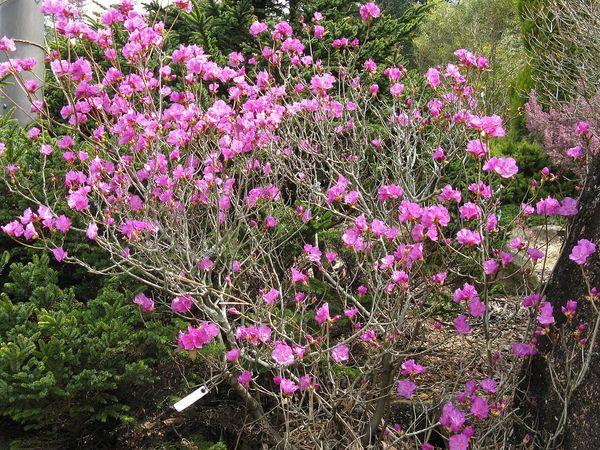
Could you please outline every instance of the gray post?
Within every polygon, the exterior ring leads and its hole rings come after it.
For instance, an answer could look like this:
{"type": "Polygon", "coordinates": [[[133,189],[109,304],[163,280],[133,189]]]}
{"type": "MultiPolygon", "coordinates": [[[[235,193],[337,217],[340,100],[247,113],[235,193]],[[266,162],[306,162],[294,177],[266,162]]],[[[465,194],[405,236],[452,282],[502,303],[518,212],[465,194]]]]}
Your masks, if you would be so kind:
{"type": "MultiPolygon", "coordinates": [[[[40,10],[40,0],[0,0],[0,37],[5,36],[14,39],[21,39],[44,46],[44,17],[40,10]]],[[[5,96],[0,92],[0,114],[6,114],[12,109],[14,118],[18,119],[21,124],[26,125],[32,121],[33,116],[30,112],[31,105],[27,95],[22,90],[11,78],[6,80],[9,84],[3,85],[1,88],[5,96]]],[[[19,58],[34,57],[38,62],[35,69],[35,77],[43,80],[45,71],[43,62],[44,54],[42,49],[33,45],[16,42],[17,51],[10,54],[10,58],[19,58]]],[[[42,99],[42,94],[41,90],[36,93],[36,99],[42,99]]],[[[0,62],[5,61],[5,54],[0,54],[0,62]]],[[[34,79],[30,73],[26,75],[34,79]]]]}

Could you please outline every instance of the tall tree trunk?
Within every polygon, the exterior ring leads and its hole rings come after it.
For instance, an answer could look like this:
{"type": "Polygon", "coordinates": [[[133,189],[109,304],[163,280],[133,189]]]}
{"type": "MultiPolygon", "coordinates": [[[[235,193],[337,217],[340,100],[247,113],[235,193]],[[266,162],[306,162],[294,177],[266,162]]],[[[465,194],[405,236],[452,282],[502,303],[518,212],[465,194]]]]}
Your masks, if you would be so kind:
{"type": "MultiPolygon", "coordinates": [[[[517,439],[521,439],[529,427],[537,431],[535,448],[561,448],[573,450],[600,449],[600,415],[598,411],[600,404],[600,362],[598,342],[593,346],[586,375],[578,386],[572,379],[570,391],[562,393],[564,400],[558,395],[553,386],[551,373],[553,369],[556,378],[564,380],[569,378],[571,373],[579,371],[582,366],[581,354],[570,368],[566,361],[570,353],[564,346],[556,345],[558,339],[554,337],[540,339],[539,352],[523,368],[523,380],[517,402],[523,414],[526,426],[518,426],[517,439]]],[[[600,155],[591,162],[585,188],[579,203],[579,212],[573,219],[563,250],[545,290],[546,300],[552,303],[559,333],[565,337],[573,332],[578,323],[587,323],[586,337],[591,338],[598,315],[587,296],[588,289],[580,267],[569,259],[570,251],[579,239],[587,239],[600,245],[600,155]],[[570,299],[578,301],[577,318],[569,324],[559,310],[570,299]]],[[[596,252],[585,265],[591,287],[600,287],[600,258],[596,252]]],[[[596,299],[596,306],[600,308],[600,301],[596,299]]]]}

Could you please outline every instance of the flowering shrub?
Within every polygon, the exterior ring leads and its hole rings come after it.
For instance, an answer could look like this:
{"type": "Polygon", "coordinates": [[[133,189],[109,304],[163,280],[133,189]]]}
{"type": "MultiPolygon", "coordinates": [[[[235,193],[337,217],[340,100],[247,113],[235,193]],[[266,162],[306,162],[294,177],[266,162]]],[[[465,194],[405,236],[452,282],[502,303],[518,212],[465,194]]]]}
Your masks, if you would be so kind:
{"type": "MultiPolygon", "coordinates": [[[[68,100],[58,119],[49,115],[35,85],[28,88],[39,122],[27,134],[41,146],[35,162],[7,152],[3,160],[6,185],[32,202],[22,215],[1,228],[18,242],[51,251],[58,262],[79,264],[99,273],[124,272],[171,297],[171,310],[191,323],[178,337],[179,348],[196,356],[205,345],[216,342],[224,349],[220,359],[210,358],[214,374],[205,382],[210,388],[224,381],[243,397],[266,432],[265,440],[293,447],[368,445],[383,441],[427,444],[435,428],[454,449],[500,441],[507,428],[499,426],[511,416],[510,404],[521,358],[536,353],[535,332],[547,334],[552,326],[553,308],[525,283],[520,290],[533,324],[510,346],[500,345],[491,317],[495,286],[504,278],[523,276],[510,265],[516,254],[544,267],[544,249],[518,238],[511,239],[497,217],[503,192],[520,169],[512,157],[488,155],[492,140],[506,135],[501,117],[481,114],[471,79],[489,68],[487,58],[458,49],[455,63],[429,69],[423,80],[408,76],[404,66],[386,66],[374,60],[357,61],[362,36],[337,36],[324,51],[328,60],[313,59],[312,50],[324,45],[320,13],[296,35],[290,23],[253,23],[249,30],[262,50],[256,54],[232,53],[227,66],[219,66],[197,45],[182,45],[170,54],[161,50],[167,32],[161,23],[148,23],[128,0],[102,14],[98,29],[83,22],[76,10],[59,0],[46,0],[42,8],[54,25],[57,39],[67,39],[67,54],[48,49],[48,61],[55,79],[68,100]],[[436,367],[426,364],[449,339],[475,351],[461,361],[461,372],[435,378],[436,367]],[[110,256],[110,264],[91,266],[65,239],[73,233],[84,234],[110,256]],[[392,424],[391,414],[409,402],[411,420],[392,424]],[[451,306],[451,317],[438,315],[440,303],[451,306]],[[128,37],[124,46],[114,46],[116,33],[128,37]]],[[[535,185],[518,218],[574,215],[578,209],[574,199],[537,198],[535,185]]],[[[0,66],[0,77],[30,71],[36,61],[12,60],[0,66]]],[[[379,7],[370,2],[360,7],[360,17],[367,25],[380,17],[379,7]]],[[[140,293],[133,301],[145,312],[153,311],[157,300],[140,293]]],[[[593,248],[586,244],[577,250],[574,262],[583,264],[593,248]]]]}
{"type": "Polygon", "coordinates": [[[585,171],[587,159],[597,153],[600,147],[598,132],[600,125],[596,111],[600,108],[600,93],[588,100],[580,96],[558,108],[552,107],[546,112],[538,102],[536,93],[532,90],[529,102],[525,104],[527,129],[542,142],[544,148],[556,163],[575,170],[580,173],[585,171]],[[580,142],[581,137],[589,141],[586,145],[582,146],[580,142]],[[577,128],[579,123],[586,123],[583,128],[577,128]],[[578,129],[579,137],[572,131],[578,129]]]}

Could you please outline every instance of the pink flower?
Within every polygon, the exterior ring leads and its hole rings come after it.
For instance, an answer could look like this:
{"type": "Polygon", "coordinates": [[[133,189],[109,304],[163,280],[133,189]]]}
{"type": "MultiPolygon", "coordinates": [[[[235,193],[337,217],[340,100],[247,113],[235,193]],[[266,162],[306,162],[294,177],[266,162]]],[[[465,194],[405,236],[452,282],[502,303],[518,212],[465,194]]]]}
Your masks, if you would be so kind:
{"type": "Polygon", "coordinates": [[[241,349],[239,348],[234,348],[226,353],[226,360],[229,362],[235,362],[238,360],[241,353],[241,349]]]}
{"type": "Polygon", "coordinates": [[[190,0],[174,0],[175,5],[180,9],[189,14],[192,10],[192,1],[190,0]]]}
{"type": "Polygon", "coordinates": [[[35,80],[24,80],[24,85],[26,89],[29,93],[33,93],[37,91],[40,87],[40,83],[39,83],[35,80]]]}
{"type": "Polygon", "coordinates": [[[536,211],[538,215],[545,215],[550,216],[557,215],[560,209],[560,205],[559,201],[554,198],[549,196],[547,198],[540,200],[536,203],[536,211]]]}
{"type": "Polygon", "coordinates": [[[471,330],[467,317],[463,314],[460,315],[454,319],[455,328],[458,333],[464,335],[468,334],[471,330]]]}
{"type": "Polygon", "coordinates": [[[469,220],[476,219],[480,217],[480,207],[475,204],[471,202],[467,202],[459,208],[460,216],[463,219],[469,220]]]}
{"type": "Polygon", "coordinates": [[[489,62],[488,58],[482,56],[478,56],[477,59],[477,67],[479,70],[483,70],[489,67],[489,62]]]}
{"type": "Polygon", "coordinates": [[[7,235],[15,237],[19,237],[23,235],[24,231],[23,224],[18,221],[15,220],[1,227],[2,231],[6,233],[7,235]]]}
{"type": "Polygon", "coordinates": [[[567,150],[567,155],[572,158],[577,159],[582,158],[583,156],[583,152],[582,147],[578,145],[567,150]]]}
{"type": "Polygon", "coordinates": [[[249,31],[252,36],[256,36],[268,30],[268,28],[267,24],[257,21],[256,21],[251,24],[249,31]]]}
{"type": "Polygon", "coordinates": [[[452,435],[449,439],[448,445],[450,450],[468,450],[470,437],[464,433],[459,433],[461,434],[452,435]]]}
{"type": "Polygon", "coordinates": [[[257,325],[247,326],[242,326],[238,327],[235,333],[235,338],[244,340],[251,343],[253,345],[258,345],[261,343],[266,343],[270,341],[271,337],[272,331],[268,325],[262,324],[257,325]]]}
{"type": "Polygon", "coordinates": [[[432,156],[432,158],[436,161],[444,161],[446,158],[445,152],[441,146],[438,146],[434,152],[432,156]]]}
{"type": "Polygon", "coordinates": [[[295,357],[292,348],[287,344],[281,341],[276,341],[272,355],[273,359],[279,364],[283,366],[292,365],[295,361],[295,357]]]}
{"type": "Polygon", "coordinates": [[[197,267],[201,270],[205,272],[207,272],[211,270],[214,265],[214,262],[208,257],[204,257],[199,263],[198,261],[197,267]]]}
{"type": "Polygon", "coordinates": [[[502,125],[502,119],[497,114],[492,116],[485,116],[480,118],[475,116],[469,120],[469,125],[479,130],[485,132],[486,136],[497,137],[502,137],[506,134],[504,129],[502,125]]]}
{"type": "Polygon", "coordinates": [[[402,371],[400,372],[404,375],[417,375],[422,373],[425,372],[425,368],[421,365],[417,364],[413,359],[410,359],[402,363],[401,368],[402,366],[402,371]]]}
{"type": "Polygon", "coordinates": [[[433,98],[433,99],[429,101],[427,105],[428,109],[432,116],[436,117],[440,115],[443,107],[444,106],[442,102],[438,99],[437,98],[433,98]]]}
{"type": "Polygon", "coordinates": [[[487,217],[486,222],[486,230],[489,232],[494,232],[498,230],[498,219],[496,215],[495,214],[491,214],[487,217]]]}
{"type": "Polygon", "coordinates": [[[462,229],[457,232],[456,240],[463,245],[473,245],[477,246],[481,244],[482,240],[481,236],[478,232],[467,229],[462,229]]]}
{"type": "Polygon", "coordinates": [[[324,303],[322,306],[317,309],[315,319],[318,324],[321,325],[328,320],[330,320],[329,306],[328,303],[324,303]]]}
{"type": "Polygon", "coordinates": [[[455,189],[449,184],[443,187],[438,199],[442,202],[446,202],[452,200],[458,203],[461,201],[462,197],[460,189],[455,189]]]}
{"type": "Polygon", "coordinates": [[[398,383],[397,390],[397,394],[402,397],[409,399],[412,397],[417,388],[416,384],[411,381],[412,380],[406,379],[400,379],[398,383]]]}
{"type": "Polygon", "coordinates": [[[578,211],[577,202],[575,199],[569,197],[565,197],[562,201],[559,209],[558,214],[562,216],[571,216],[576,215],[578,211]]]}
{"type": "Polygon", "coordinates": [[[5,36],[1,38],[0,39],[0,51],[7,52],[11,52],[16,51],[16,46],[14,41],[5,36]]]}
{"type": "Polygon", "coordinates": [[[68,255],[66,251],[61,247],[57,247],[52,250],[53,255],[56,260],[56,261],[60,262],[64,260],[68,255]]]}
{"type": "Polygon", "coordinates": [[[569,319],[574,317],[576,313],[577,304],[578,304],[576,301],[572,300],[568,300],[566,304],[566,306],[562,306],[561,308],[561,312],[569,319]]]}
{"type": "Polygon", "coordinates": [[[293,30],[290,24],[286,21],[278,22],[275,26],[275,32],[278,33],[283,36],[290,36],[293,34],[293,30]]]}
{"type": "Polygon", "coordinates": [[[252,372],[245,370],[239,375],[237,379],[238,383],[242,385],[244,388],[248,389],[249,387],[250,382],[252,379],[252,372]]]}
{"type": "Polygon", "coordinates": [[[589,135],[589,131],[590,127],[589,123],[585,122],[581,121],[583,122],[578,122],[576,126],[576,133],[581,136],[589,135]]]}
{"type": "Polygon", "coordinates": [[[480,298],[473,298],[469,303],[469,312],[471,316],[476,317],[481,317],[484,315],[485,311],[485,304],[478,299],[480,298]]]}
{"type": "Polygon", "coordinates": [[[154,301],[148,297],[143,293],[139,293],[134,297],[133,302],[135,304],[139,305],[140,309],[145,312],[150,312],[154,310],[155,304],[154,306],[154,301]]]}
{"type": "Polygon", "coordinates": [[[291,395],[298,390],[298,385],[294,382],[291,380],[287,380],[289,379],[282,378],[279,383],[280,388],[281,392],[285,395],[291,395]]]}
{"type": "Polygon", "coordinates": [[[28,240],[37,238],[38,236],[37,232],[33,224],[34,223],[28,223],[25,228],[24,237],[28,240]]]}
{"type": "Polygon", "coordinates": [[[265,226],[268,228],[272,228],[276,227],[277,223],[277,220],[272,216],[267,216],[265,219],[265,226]]]}
{"type": "Polygon", "coordinates": [[[540,250],[536,248],[528,248],[527,251],[528,254],[535,264],[537,260],[545,258],[544,257],[544,253],[540,250]]]}
{"type": "Polygon", "coordinates": [[[127,220],[121,224],[120,229],[121,233],[125,236],[131,241],[135,241],[141,237],[144,232],[149,232],[154,233],[158,232],[158,227],[151,223],[143,221],[137,220],[127,220]]]}
{"type": "Polygon", "coordinates": [[[447,272],[443,272],[433,275],[430,279],[430,281],[435,284],[443,285],[444,284],[447,277],[447,272]]]}
{"type": "Polygon", "coordinates": [[[529,295],[524,298],[522,303],[524,307],[530,308],[531,307],[540,304],[540,303],[542,299],[542,295],[539,293],[534,293],[529,295]]]}
{"type": "Polygon", "coordinates": [[[196,328],[188,326],[187,332],[180,331],[178,337],[178,348],[190,351],[200,348],[208,344],[216,337],[220,334],[219,329],[216,324],[208,322],[202,322],[196,328]]]}
{"type": "Polygon", "coordinates": [[[313,92],[317,94],[320,93],[324,93],[329,90],[333,88],[335,81],[336,83],[336,79],[332,74],[326,73],[322,75],[316,75],[312,77],[311,81],[311,85],[313,92]]]}
{"type": "Polygon", "coordinates": [[[395,83],[391,86],[390,91],[390,93],[394,96],[399,96],[403,93],[405,88],[404,84],[400,83],[395,83]]]}
{"type": "Polygon", "coordinates": [[[478,293],[475,286],[465,282],[462,288],[457,288],[454,292],[453,298],[455,302],[459,303],[462,301],[469,301],[473,299],[478,297],[478,293]]]}
{"type": "Polygon", "coordinates": [[[470,411],[475,417],[481,420],[486,419],[489,415],[489,405],[487,401],[483,398],[478,395],[473,401],[470,411]]]}
{"type": "Polygon", "coordinates": [[[482,157],[487,155],[488,151],[487,145],[477,138],[476,140],[472,140],[468,142],[467,147],[467,152],[473,156],[477,158],[482,157]]]}
{"type": "Polygon", "coordinates": [[[514,158],[504,158],[492,157],[484,164],[483,169],[485,171],[494,171],[499,175],[504,178],[510,178],[518,173],[518,167],[514,158]]]}
{"type": "Polygon", "coordinates": [[[374,60],[370,58],[366,61],[365,61],[363,65],[364,69],[372,73],[377,71],[377,65],[374,60]]]}
{"type": "Polygon", "coordinates": [[[495,394],[496,392],[497,386],[496,382],[492,379],[486,379],[481,382],[481,387],[483,391],[490,395],[495,394]]]}
{"type": "Polygon", "coordinates": [[[525,217],[530,216],[535,212],[535,209],[531,205],[524,203],[521,204],[521,209],[525,217]]]}
{"type": "Polygon", "coordinates": [[[539,315],[537,317],[538,322],[545,327],[547,327],[555,322],[553,315],[553,308],[552,304],[546,301],[540,305],[539,315]]]}
{"type": "Polygon", "coordinates": [[[458,409],[450,402],[443,405],[442,413],[440,417],[440,421],[441,425],[449,429],[454,432],[460,431],[464,424],[466,419],[465,413],[458,409]]]}
{"type": "Polygon", "coordinates": [[[358,313],[358,309],[354,307],[350,308],[345,308],[344,310],[344,316],[350,319],[354,319],[358,313]]]}
{"type": "Polygon", "coordinates": [[[273,305],[278,298],[279,298],[281,294],[279,290],[272,288],[267,292],[262,294],[262,297],[268,305],[273,305]]]}
{"type": "Polygon", "coordinates": [[[34,140],[38,139],[41,133],[41,131],[39,128],[35,127],[34,127],[30,129],[29,129],[27,133],[28,137],[33,140],[34,140]]]}
{"type": "Polygon", "coordinates": [[[90,240],[94,240],[97,238],[98,234],[98,225],[94,222],[91,222],[86,230],[86,235],[90,240]]]}
{"type": "Polygon", "coordinates": [[[192,308],[193,302],[192,297],[188,296],[178,296],[173,299],[171,303],[171,308],[173,312],[179,313],[183,313],[187,312],[192,308]]]}
{"type": "Polygon", "coordinates": [[[490,276],[497,272],[499,268],[499,263],[493,259],[489,259],[489,260],[484,261],[483,265],[484,269],[484,274],[490,276]]]}
{"type": "Polygon", "coordinates": [[[379,7],[372,2],[370,2],[360,6],[359,10],[360,16],[363,21],[370,21],[368,20],[379,18],[381,14],[379,7]]]}
{"type": "Polygon", "coordinates": [[[321,250],[317,247],[309,244],[305,244],[303,248],[309,260],[316,263],[320,263],[322,255],[322,254],[321,250]]]}
{"type": "Polygon", "coordinates": [[[321,40],[323,37],[325,32],[325,28],[321,25],[315,25],[314,28],[314,35],[316,39],[321,40]]]}
{"type": "Polygon", "coordinates": [[[70,193],[67,199],[67,203],[70,208],[76,211],[83,211],[89,208],[89,202],[87,196],[89,191],[89,187],[84,187],[70,193]]]}
{"type": "Polygon", "coordinates": [[[434,68],[430,68],[427,72],[426,76],[428,84],[431,88],[435,88],[436,87],[440,84],[440,73],[438,69],[434,68]]]}
{"type": "Polygon", "coordinates": [[[520,357],[524,357],[533,355],[537,353],[537,351],[531,344],[523,343],[518,343],[516,342],[511,344],[512,352],[515,356],[520,357]]]}
{"type": "Polygon", "coordinates": [[[596,245],[590,241],[586,239],[580,239],[577,243],[573,248],[569,256],[569,258],[577,264],[581,265],[585,264],[587,260],[596,250],[596,245]]]}
{"type": "Polygon", "coordinates": [[[54,227],[59,231],[63,233],[63,234],[68,232],[68,231],[71,227],[71,220],[67,217],[64,215],[60,215],[54,222],[54,227]]]}
{"type": "Polygon", "coordinates": [[[343,344],[337,344],[331,351],[331,356],[335,362],[340,363],[349,359],[349,347],[343,344]]]}
{"type": "Polygon", "coordinates": [[[74,145],[74,141],[72,137],[67,135],[66,136],[62,136],[57,142],[57,146],[61,149],[66,149],[71,147],[74,145]]]}
{"type": "Polygon", "coordinates": [[[377,341],[377,336],[374,330],[370,329],[361,334],[360,339],[367,342],[376,343],[377,341]]]}
{"type": "Polygon", "coordinates": [[[299,389],[302,391],[309,389],[314,389],[319,385],[314,382],[311,375],[309,374],[304,374],[306,375],[301,376],[299,380],[299,389]]]}
{"type": "Polygon", "coordinates": [[[308,280],[308,276],[305,274],[299,271],[294,267],[293,267],[289,270],[291,270],[292,283],[304,283],[308,280]]]}

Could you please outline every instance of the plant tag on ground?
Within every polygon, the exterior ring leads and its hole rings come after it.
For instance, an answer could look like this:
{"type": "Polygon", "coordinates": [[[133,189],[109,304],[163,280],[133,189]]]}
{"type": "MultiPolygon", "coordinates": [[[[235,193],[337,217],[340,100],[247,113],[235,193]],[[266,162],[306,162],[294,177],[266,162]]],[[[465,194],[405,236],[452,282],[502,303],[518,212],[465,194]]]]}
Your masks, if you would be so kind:
{"type": "Polygon", "coordinates": [[[179,412],[185,409],[207,394],[208,390],[206,386],[202,386],[196,390],[176,403],[174,404],[174,408],[179,412]]]}

